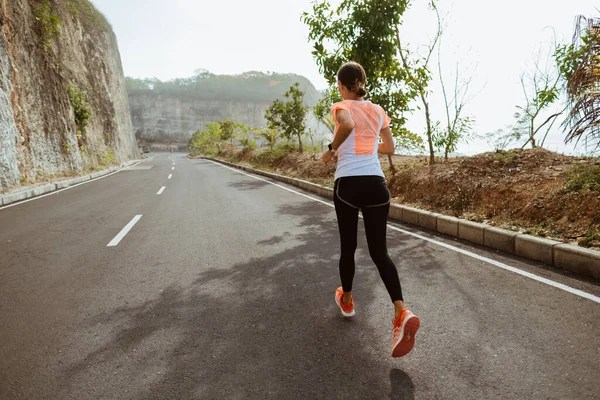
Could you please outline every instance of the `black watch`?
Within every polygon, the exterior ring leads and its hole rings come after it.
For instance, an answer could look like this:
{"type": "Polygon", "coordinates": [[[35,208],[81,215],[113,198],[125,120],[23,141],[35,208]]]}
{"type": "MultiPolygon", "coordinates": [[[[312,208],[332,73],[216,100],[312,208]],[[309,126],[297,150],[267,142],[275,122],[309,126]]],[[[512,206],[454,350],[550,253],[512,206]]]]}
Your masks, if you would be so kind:
{"type": "Polygon", "coordinates": [[[331,142],[328,146],[329,151],[334,151],[332,144],[331,142]]]}

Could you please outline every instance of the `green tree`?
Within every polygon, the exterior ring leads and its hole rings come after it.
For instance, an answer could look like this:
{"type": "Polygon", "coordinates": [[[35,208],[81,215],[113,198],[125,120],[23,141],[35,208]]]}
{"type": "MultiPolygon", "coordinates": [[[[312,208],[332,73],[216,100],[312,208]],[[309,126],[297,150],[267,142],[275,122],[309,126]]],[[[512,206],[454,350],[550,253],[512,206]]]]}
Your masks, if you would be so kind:
{"type": "Polygon", "coordinates": [[[230,119],[227,119],[227,120],[220,122],[221,141],[222,140],[226,142],[229,141],[231,146],[233,147],[233,140],[235,139],[236,133],[236,125],[234,121],[230,119]]]}
{"type": "Polygon", "coordinates": [[[248,125],[241,123],[235,123],[234,128],[234,137],[237,138],[241,138],[246,137],[250,134],[252,133],[252,129],[248,125]]]}
{"type": "Polygon", "coordinates": [[[271,151],[272,150],[273,150],[279,136],[277,131],[278,130],[269,128],[264,128],[266,129],[259,129],[255,130],[255,135],[265,140],[271,151]]]}
{"type": "Polygon", "coordinates": [[[430,164],[434,164],[435,160],[434,139],[435,125],[432,121],[429,99],[430,92],[428,87],[432,77],[429,67],[431,57],[437,46],[443,32],[443,27],[437,6],[435,1],[431,0],[429,4],[430,8],[436,13],[437,19],[437,31],[432,41],[428,46],[424,56],[411,52],[407,45],[402,43],[399,24],[395,26],[396,36],[396,42],[406,77],[406,81],[409,87],[414,94],[413,98],[418,96],[421,102],[426,122],[426,135],[428,143],[430,158],[430,164]]]}
{"type": "Polygon", "coordinates": [[[234,144],[234,141],[251,131],[250,128],[246,125],[242,123],[238,123],[230,119],[228,119],[223,121],[219,122],[221,135],[220,138],[224,141],[229,143],[232,148],[234,144]]]}
{"type": "Polygon", "coordinates": [[[250,151],[255,149],[257,144],[255,143],[257,142],[245,134],[240,137],[240,143],[243,147],[243,151],[250,151]]]}
{"type": "MultiPolygon", "coordinates": [[[[468,143],[473,137],[473,128],[475,121],[473,117],[464,115],[464,111],[465,107],[471,99],[469,96],[472,77],[466,68],[462,68],[457,61],[453,79],[453,85],[449,87],[444,76],[444,69],[442,66],[442,57],[441,53],[443,34],[442,28],[442,36],[440,36],[437,48],[438,52],[438,73],[443,95],[446,118],[446,126],[442,130],[439,123],[435,126],[433,137],[433,142],[438,152],[443,152],[445,160],[448,160],[449,153],[455,152],[460,142],[468,143]]],[[[442,24],[438,17],[438,25],[442,24]]]]}
{"type": "Polygon", "coordinates": [[[448,120],[448,124],[441,130],[438,123],[434,128],[433,137],[433,142],[438,152],[444,153],[444,159],[448,160],[449,154],[456,151],[459,143],[462,141],[466,142],[470,139],[473,132],[474,119],[469,116],[462,117],[455,114],[448,120]]]}
{"type": "Polygon", "coordinates": [[[332,104],[342,100],[338,90],[337,86],[332,86],[326,90],[321,99],[313,108],[313,114],[316,118],[319,121],[329,129],[332,134],[335,130],[335,124],[332,117],[330,109],[332,104]]]}
{"type": "Polygon", "coordinates": [[[299,83],[296,83],[283,95],[288,101],[275,100],[267,110],[265,114],[265,119],[267,120],[269,128],[279,130],[284,138],[290,140],[294,138],[298,139],[299,151],[303,152],[302,138],[306,130],[306,120],[308,109],[303,100],[304,94],[300,89],[299,83]]]}
{"type": "Polygon", "coordinates": [[[517,140],[521,140],[522,136],[527,139],[523,145],[523,148],[529,144],[534,148],[542,146],[550,130],[559,116],[564,112],[562,111],[551,114],[540,124],[537,119],[542,116],[544,111],[560,97],[560,76],[555,64],[547,61],[543,69],[540,64],[539,54],[535,62],[533,74],[521,74],[521,83],[526,103],[522,106],[517,106],[517,111],[515,114],[516,122],[510,134],[517,140]],[[540,143],[537,140],[538,133],[546,126],[546,134],[540,143]]]}
{"type": "Polygon", "coordinates": [[[397,147],[418,148],[422,146],[422,138],[404,128],[406,120],[403,114],[409,110],[409,103],[418,94],[406,84],[408,77],[397,57],[396,29],[401,23],[401,18],[408,6],[410,0],[343,0],[336,9],[326,0],[314,3],[312,13],[304,13],[302,19],[309,28],[309,39],[314,45],[313,55],[321,72],[330,85],[323,101],[321,108],[317,108],[317,118],[323,120],[325,112],[339,97],[336,86],[338,69],[344,63],[351,60],[359,63],[365,68],[368,78],[367,87],[370,99],[384,108],[392,120],[392,132],[396,140],[397,147]]]}
{"type": "Polygon", "coordinates": [[[212,122],[207,124],[205,130],[195,132],[189,142],[189,148],[196,153],[210,155],[215,155],[221,153],[223,150],[223,145],[221,128],[219,122],[212,122]]]}

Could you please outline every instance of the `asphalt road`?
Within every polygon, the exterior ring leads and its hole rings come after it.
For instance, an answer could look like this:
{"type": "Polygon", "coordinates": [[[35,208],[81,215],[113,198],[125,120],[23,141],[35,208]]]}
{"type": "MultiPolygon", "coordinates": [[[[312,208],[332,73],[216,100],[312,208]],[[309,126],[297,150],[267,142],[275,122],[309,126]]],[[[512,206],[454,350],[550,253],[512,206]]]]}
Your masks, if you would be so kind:
{"type": "Polygon", "coordinates": [[[399,225],[403,231],[388,230],[390,253],[398,265],[407,305],[422,319],[416,347],[405,359],[390,358],[392,305],[368,255],[361,226],[355,283],[356,317],[344,320],[332,299],[339,282],[337,266],[339,240],[333,207],[321,202],[205,160],[187,160],[183,154],[160,154],[136,167],[60,193],[0,210],[0,399],[577,399],[600,398],[600,303],[490,264],[487,258],[600,297],[600,286],[526,261],[399,225]],[[480,255],[478,259],[415,236],[411,232],[480,255]],[[134,226],[118,240],[120,232],[134,219],[134,226]]]}

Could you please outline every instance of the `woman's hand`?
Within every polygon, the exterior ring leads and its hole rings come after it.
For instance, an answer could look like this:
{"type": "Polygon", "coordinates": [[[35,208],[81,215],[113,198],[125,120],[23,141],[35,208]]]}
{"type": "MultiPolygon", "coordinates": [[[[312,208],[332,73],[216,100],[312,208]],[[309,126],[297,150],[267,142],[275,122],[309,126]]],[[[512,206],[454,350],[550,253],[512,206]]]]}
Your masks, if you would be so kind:
{"type": "Polygon", "coordinates": [[[328,150],[323,153],[322,158],[323,162],[327,165],[331,164],[331,163],[335,157],[336,153],[333,151],[328,150]]]}

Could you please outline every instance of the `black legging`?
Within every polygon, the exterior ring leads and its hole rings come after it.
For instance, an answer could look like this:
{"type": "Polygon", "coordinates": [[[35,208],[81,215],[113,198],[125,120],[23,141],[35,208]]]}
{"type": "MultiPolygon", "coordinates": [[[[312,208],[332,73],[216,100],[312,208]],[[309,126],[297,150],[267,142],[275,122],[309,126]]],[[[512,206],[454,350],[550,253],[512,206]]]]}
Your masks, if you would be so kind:
{"type": "Polygon", "coordinates": [[[355,176],[339,178],[336,181],[334,187],[335,194],[334,201],[339,227],[341,246],[341,256],[339,264],[339,269],[344,292],[351,292],[355,269],[354,256],[357,244],[358,211],[362,211],[370,256],[377,267],[392,301],[403,300],[401,287],[396,266],[388,255],[386,241],[387,219],[390,206],[390,194],[384,178],[379,176],[355,176]]]}

